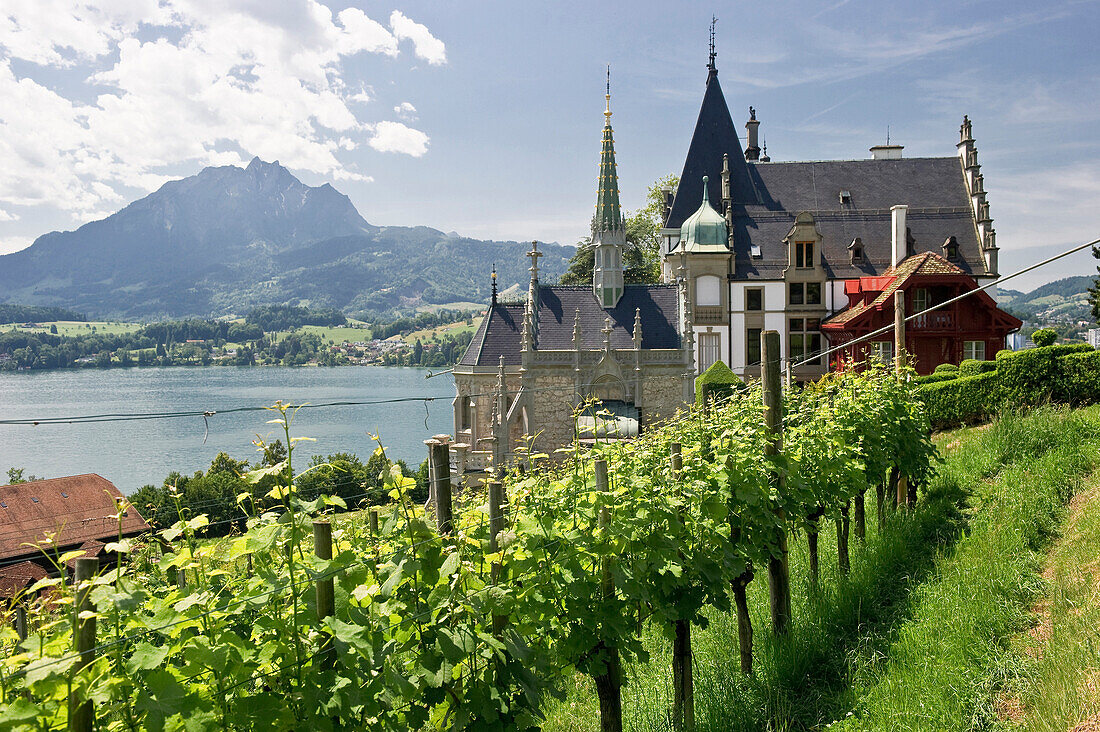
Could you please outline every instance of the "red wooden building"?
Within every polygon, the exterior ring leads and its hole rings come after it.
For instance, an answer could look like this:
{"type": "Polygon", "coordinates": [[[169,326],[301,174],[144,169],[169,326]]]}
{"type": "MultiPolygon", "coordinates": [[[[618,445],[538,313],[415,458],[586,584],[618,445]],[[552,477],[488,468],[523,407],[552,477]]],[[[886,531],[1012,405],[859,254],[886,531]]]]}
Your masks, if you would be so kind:
{"type": "MultiPolygon", "coordinates": [[[[822,323],[821,329],[827,336],[832,346],[839,346],[890,324],[894,318],[894,293],[899,290],[905,293],[906,317],[921,312],[977,287],[976,281],[957,266],[935,252],[926,252],[907,258],[882,276],[845,280],[845,293],[849,300],[848,306],[822,323]]],[[[1005,346],[1005,336],[1021,327],[1021,321],[998,308],[994,299],[983,291],[954,304],[906,322],[906,351],[913,357],[918,374],[930,374],[940,363],[958,364],[965,359],[990,360],[1005,346]]],[[[890,360],[894,354],[893,332],[888,332],[876,338],[838,351],[833,358],[834,366],[844,359],[862,360],[871,355],[890,360]]]]}

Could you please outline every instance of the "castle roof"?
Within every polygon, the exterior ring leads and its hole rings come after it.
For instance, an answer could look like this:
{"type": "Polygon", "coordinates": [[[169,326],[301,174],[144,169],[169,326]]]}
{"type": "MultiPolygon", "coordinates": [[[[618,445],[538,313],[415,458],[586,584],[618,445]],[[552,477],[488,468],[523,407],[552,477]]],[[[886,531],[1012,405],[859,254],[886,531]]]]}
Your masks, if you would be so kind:
{"type": "MultiPolygon", "coordinates": [[[[579,311],[583,350],[603,349],[606,318],[611,318],[611,348],[616,349],[632,349],[635,315],[636,310],[641,313],[642,349],[680,349],[678,290],[675,285],[657,285],[627,284],[618,304],[610,309],[602,307],[589,286],[540,286],[538,290],[538,328],[535,350],[572,350],[575,319],[579,311]]],[[[502,355],[506,365],[520,365],[522,326],[525,305],[521,303],[499,303],[492,306],[480,325],[458,366],[497,366],[502,355]]]]}

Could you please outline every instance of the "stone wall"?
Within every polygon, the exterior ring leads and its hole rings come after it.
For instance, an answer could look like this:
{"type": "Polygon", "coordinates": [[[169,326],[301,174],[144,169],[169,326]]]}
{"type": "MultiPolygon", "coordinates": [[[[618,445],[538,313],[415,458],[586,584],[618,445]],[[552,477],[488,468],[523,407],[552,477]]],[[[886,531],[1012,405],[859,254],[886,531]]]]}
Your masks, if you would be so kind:
{"type": "Polygon", "coordinates": [[[539,451],[552,454],[555,449],[571,444],[575,435],[575,426],[573,417],[574,397],[574,381],[572,369],[556,368],[548,369],[534,380],[537,391],[532,394],[532,401],[534,408],[533,428],[538,434],[535,445],[539,451]]]}
{"type": "Polygon", "coordinates": [[[683,367],[672,370],[664,370],[658,375],[646,375],[643,384],[643,404],[641,425],[643,429],[652,425],[656,422],[673,417],[679,408],[685,407],[683,367]]]}

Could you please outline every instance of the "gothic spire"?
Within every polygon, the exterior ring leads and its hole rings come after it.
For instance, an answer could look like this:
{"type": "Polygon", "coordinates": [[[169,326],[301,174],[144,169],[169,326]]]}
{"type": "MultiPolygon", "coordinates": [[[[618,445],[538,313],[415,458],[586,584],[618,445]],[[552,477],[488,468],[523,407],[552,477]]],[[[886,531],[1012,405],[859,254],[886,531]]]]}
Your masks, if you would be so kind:
{"type": "Polygon", "coordinates": [[[620,207],[619,190],[613,140],[613,134],[610,120],[612,113],[610,109],[610,67],[608,66],[606,94],[605,124],[603,130],[602,147],[599,174],[599,188],[595,215],[593,221],[593,233],[604,231],[618,231],[624,228],[620,207]]]}

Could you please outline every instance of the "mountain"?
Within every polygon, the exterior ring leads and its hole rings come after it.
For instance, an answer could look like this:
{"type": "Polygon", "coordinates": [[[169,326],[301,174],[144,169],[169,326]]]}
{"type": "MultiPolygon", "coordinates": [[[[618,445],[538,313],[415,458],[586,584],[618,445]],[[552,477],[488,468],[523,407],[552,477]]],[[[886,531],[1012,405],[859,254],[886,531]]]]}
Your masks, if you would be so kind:
{"type": "MultiPolygon", "coordinates": [[[[277,162],[266,163],[256,158],[245,168],[226,166],[206,168],[194,176],[171,182],[110,216],[70,232],[53,232],[39,237],[29,248],[0,257],[0,296],[6,302],[68,307],[102,317],[143,319],[240,314],[259,304],[288,304],[338,308],[346,312],[380,312],[423,305],[488,300],[490,269],[495,262],[502,286],[527,281],[527,243],[479,241],[425,227],[376,227],[365,221],[348,198],[327,183],[316,188],[304,184],[277,162]]],[[[574,249],[551,244],[541,246],[544,256],[539,265],[547,279],[561,275],[574,249]]]]}
{"type": "Polygon", "coordinates": [[[1091,306],[1088,301],[1088,288],[1093,285],[1095,278],[1090,276],[1073,276],[1047,283],[1027,293],[1009,289],[999,289],[997,297],[998,303],[1004,309],[1022,319],[1042,326],[1062,324],[1075,324],[1081,321],[1092,323],[1091,306]]]}

